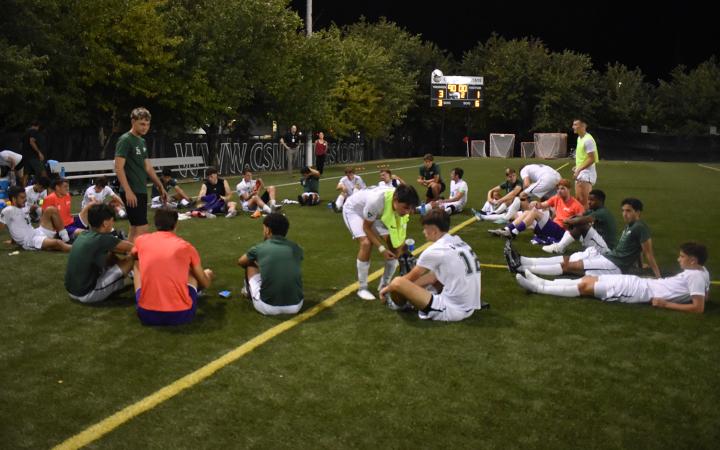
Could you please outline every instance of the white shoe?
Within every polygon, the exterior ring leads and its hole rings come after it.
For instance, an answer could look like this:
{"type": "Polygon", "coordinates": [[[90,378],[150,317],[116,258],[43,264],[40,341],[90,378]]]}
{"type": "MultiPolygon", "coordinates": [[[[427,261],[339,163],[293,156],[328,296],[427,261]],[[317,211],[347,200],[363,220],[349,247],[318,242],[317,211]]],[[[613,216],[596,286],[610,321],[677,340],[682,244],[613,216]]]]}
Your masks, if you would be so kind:
{"type": "Polygon", "coordinates": [[[205,217],[208,219],[215,219],[216,217],[217,216],[210,212],[205,212],[205,217]]]}
{"type": "Polygon", "coordinates": [[[127,217],[127,214],[125,210],[124,209],[120,209],[118,212],[118,217],[122,219],[127,217]]]}
{"type": "Polygon", "coordinates": [[[376,299],[375,295],[371,293],[368,289],[359,289],[357,292],[358,297],[359,297],[364,300],[369,301],[374,300],[376,299]]]}
{"type": "Polygon", "coordinates": [[[231,218],[236,216],[237,214],[237,210],[233,210],[229,212],[228,212],[225,217],[227,218],[231,218]]]}
{"type": "Polygon", "coordinates": [[[519,285],[523,288],[530,292],[537,292],[537,289],[533,283],[529,280],[520,274],[518,274],[520,273],[516,274],[516,280],[519,285]]]}
{"type": "Polygon", "coordinates": [[[558,243],[553,243],[555,244],[546,245],[542,247],[542,250],[548,253],[561,254],[564,252],[560,247],[558,243]]]}

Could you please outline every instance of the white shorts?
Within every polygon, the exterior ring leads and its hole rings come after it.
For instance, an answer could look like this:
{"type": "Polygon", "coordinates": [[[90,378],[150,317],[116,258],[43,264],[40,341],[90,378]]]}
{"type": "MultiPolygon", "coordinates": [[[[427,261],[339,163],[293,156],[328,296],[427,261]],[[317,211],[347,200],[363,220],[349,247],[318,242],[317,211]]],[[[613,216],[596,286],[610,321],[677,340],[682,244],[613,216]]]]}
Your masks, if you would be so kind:
{"type": "Polygon", "coordinates": [[[598,250],[594,247],[590,247],[581,252],[574,253],[570,256],[569,261],[575,261],[582,260],[584,269],[586,275],[600,276],[601,275],[619,275],[623,273],[616,265],[606,258],[599,254],[598,250]]]}
{"type": "MultiPolygon", "coordinates": [[[[362,237],[366,237],[366,234],[363,228],[364,218],[360,215],[351,210],[343,209],[343,218],[348,229],[351,233],[354,240],[362,237]]],[[[389,235],[389,231],[380,220],[376,220],[373,224],[374,230],[381,236],[385,236],[389,235]]]]}
{"type": "Polygon", "coordinates": [[[447,208],[454,207],[454,209],[453,213],[458,213],[462,211],[464,206],[465,206],[465,202],[459,201],[455,201],[457,202],[448,203],[441,205],[443,208],[447,208]]]}
{"type": "Polygon", "coordinates": [[[165,206],[173,209],[177,208],[178,203],[177,202],[169,201],[167,203],[163,203],[159,195],[151,199],[151,209],[157,209],[165,206]]]}
{"type": "Polygon", "coordinates": [[[103,271],[98,278],[94,289],[85,295],[80,297],[74,295],[69,293],[70,297],[82,303],[94,303],[102,301],[108,298],[113,293],[123,288],[124,286],[124,279],[125,275],[117,264],[103,271]]]}
{"type": "Polygon", "coordinates": [[[594,164],[589,167],[581,171],[576,178],[576,182],[586,182],[592,184],[590,185],[595,185],[597,180],[597,174],[596,169],[594,164]]]}
{"type": "Polygon", "coordinates": [[[425,320],[430,320],[450,322],[454,322],[463,320],[469,317],[474,313],[475,309],[466,309],[458,307],[445,301],[444,296],[442,294],[433,294],[432,297],[430,306],[431,310],[428,314],[418,310],[418,318],[425,320]]]}
{"type": "Polygon", "coordinates": [[[533,183],[524,190],[525,193],[539,198],[543,198],[544,197],[555,190],[559,181],[561,179],[559,175],[558,176],[544,177],[533,183]]]}
{"type": "Polygon", "coordinates": [[[652,298],[652,293],[648,285],[648,280],[640,277],[629,275],[600,275],[596,284],[596,291],[598,288],[598,283],[604,292],[598,292],[600,300],[611,302],[636,303],[649,303],[652,298]]]}
{"type": "Polygon", "coordinates": [[[39,228],[34,229],[33,234],[26,239],[22,244],[22,248],[26,250],[42,250],[42,245],[45,239],[51,238],[55,235],[53,230],[51,237],[47,234],[49,231],[41,227],[37,227],[39,228]]]}
{"type": "Polygon", "coordinates": [[[261,274],[256,274],[248,280],[249,284],[249,293],[250,293],[254,308],[260,313],[264,315],[298,314],[303,305],[303,301],[295,305],[278,306],[270,305],[262,301],[260,296],[262,281],[261,274]]]}
{"type": "Polygon", "coordinates": [[[249,204],[249,200],[247,201],[242,201],[242,202],[241,206],[243,211],[247,212],[251,212],[256,210],[257,208],[257,204],[253,204],[252,209],[249,204]]]}

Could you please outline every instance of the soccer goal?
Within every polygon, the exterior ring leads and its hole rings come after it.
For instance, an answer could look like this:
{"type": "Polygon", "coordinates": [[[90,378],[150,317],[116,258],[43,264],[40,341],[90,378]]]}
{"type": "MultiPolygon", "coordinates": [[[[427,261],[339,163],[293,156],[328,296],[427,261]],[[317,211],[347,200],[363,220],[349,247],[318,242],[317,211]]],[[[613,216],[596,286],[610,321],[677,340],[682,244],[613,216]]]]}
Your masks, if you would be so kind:
{"type": "Polygon", "coordinates": [[[490,149],[489,156],[492,157],[508,158],[513,157],[513,153],[515,140],[515,134],[490,134],[490,149]]]}
{"type": "Polygon", "coordinates": [[[524,158],[533,158],[535,155],[535,142],[521,142],[520,146],[521,152],[521,157],[524,158]]]}
{"type": "Polygon", "coordinates": [[[470,157],[486,157],[486,140],[471,140],[471,152],[470,157]]]}
{"type": "Polygon", "coordinates": [[[567,134],[563,133],[537,133],[534,135],[535,149],[535,157],[543,159],[553,159],[565,157],[567,154],[567,134]]]}

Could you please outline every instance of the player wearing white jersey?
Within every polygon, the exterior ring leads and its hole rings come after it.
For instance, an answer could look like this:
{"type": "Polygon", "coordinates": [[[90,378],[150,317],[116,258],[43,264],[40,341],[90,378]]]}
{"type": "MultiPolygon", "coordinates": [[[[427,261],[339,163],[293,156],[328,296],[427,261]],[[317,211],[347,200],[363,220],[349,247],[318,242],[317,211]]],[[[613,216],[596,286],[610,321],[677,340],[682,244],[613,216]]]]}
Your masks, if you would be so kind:
{"type": "Polygon", "coordinates": [[[462,168],[454,168],[451,172],[450,194],[450,198],[433,201],[420,207],[420,213],[423,214],[431,209],[438,208],[444,209],[449,214],[454,214],[462,211],[467,202],[468,194],[468,184],[462,179],[464,172],[462,168]]]}
{"type": "Polygon", "coordinates": [[[394,175],[390,169],[381,169],[379,174],[380,180],[378,183],[377,187],[395,188],[401,184],[406,184],[403,179],[396,175],[394,175]]]}
{"type": "Polygon", "coordinates": [[[522,167],[520,171],[520,176],[523,181],[524,192],[528,194],[542,199],[554,195],[557,184],[562,178],[559,172],[549,166],[540,164],[530,164],[522,167]]]}
{"type": "Polygon", "coordinates": [[[33,228],[28,214],[25,210],[26,200],[25,190],[20,186],[13,186],[8,189],[8,197],[13,203],[0,210],[0,228],[7,226],[12,240],[26,250],[53,250],[69,252],[72,247],[61,240],[54,238],[55,234],[64,228],[62,221],[56,209],[52,208],[44,210],[40,219],[40,224],[39,228],[33,228]]]}
{"type": "Polygon", "coordinates": [[[115,210],[116,215],[120,218],[126,217],[124,203],[120,197],[109,187],[107,178],[103,176],[96,179],[95,183],[86,189],[81,205],[83,209],[92,203],[109,203],[111,207],[115,210]]]}
{"type": "Polygon", "coordinates": [[[419,258],[416,266],[405,276],[396,278],[385,288],[381,291],[381,295],[390,294],[395,304],[401,306],[408,302],[416,308],[420,318],[442,321],[459,321],[470,317],[476,310],[481,308],[481,283],[480,264],[472,248],[459,237],[448,234],[450,226],[450,215],[443,210],[433,209],[423,217],[423,231],[426,238],[433,243],[419,258]],[[433,293],[427,288],[433,288],[440,293],[433,293]]]}
{"type": "Polygon", "coordinates": [[[355,174],[353,168],[347,168],[345,171],[345,176],[341,178],[336,188],[340,192],[335,202],[331,205],[336,212],[338,212],[342,209],[343,205],[347,198],[351,196],[358,191],[366,188],[366,185],[360,176],[355,174]]]}
{"type": "Polygon", "coordinates": [[[707,259],[707,250],[704,245],[689,242],[681,245],[678,258],[678,263],[683,271],[675,276],[657,279],[642,278],[634,275],[612,275],[586,276],[580,279],[570,280],[566,279],[548,280],[538,277],[529,271],[515,276],[520,286],[532,292],[567,297],[592,296],[607,302],[640,303],[649,303],[656,307],[691,312],[702,313],[708,296],[710,281],[709,273],[704,266],[707,259]]]}
{"type": "Polygon", "coordinates": [[[48,177],[42,176],[36,177],[36,179],[34,184],[25,188],[26,196],[26,203],[24,209],[25,211],[33,222],[37,222],[42,214],[42,208],[41,210],[42,203],[47,196],[47,190],[50,185],[50,181],[48,177]]]}
{"type": "MultiPolygon", "coordinates": [[[[259,217],[261,213],[259,211],[269,214],[275,210],[281,209],[275,200],[276,188],[272,186],[265,187],[263,182],[261,178],[253,179],[251,170],[246,167],[243,172],[243,177],[240,182],[236,185],[236,191],[241,202],[242,210],[249,212],[254,212],[253,217],[259,217]],[[261,196],[260,192],[264,187],[265,191],[261,196]]],[[[228,217],[232,217],[231,213],[228,213],[228,217]]]]}
{"type": "Polygon", "coordinates": [[[380,289],[388,284],[398,265],[398,258],[403,250],[409,214],[413,212],[419,201],[418,194],[412,186],[401,185],[394,189],[377,188],[361,190],[349,198],[345,204],[342,212],[344,221],[353,238],[357,240],[359,244],[356,264],[359,284],[358,296],[365,300],[374,300],[375,296],[368,290],[368,280],[372,247],[376,246],[385,260],[385,269],[380,285],[380,289]]]}

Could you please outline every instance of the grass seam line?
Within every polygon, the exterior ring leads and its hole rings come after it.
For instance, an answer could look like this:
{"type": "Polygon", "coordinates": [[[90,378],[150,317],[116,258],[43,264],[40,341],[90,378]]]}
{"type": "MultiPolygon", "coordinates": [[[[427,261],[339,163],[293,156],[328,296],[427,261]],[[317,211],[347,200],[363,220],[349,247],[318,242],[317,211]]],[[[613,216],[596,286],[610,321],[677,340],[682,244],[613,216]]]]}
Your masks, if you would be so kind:
{"type": "Polygon", "coordinates": [[[720,171],[720,168],[713,167],[701,164],[698,164],[698,166],[712,170],[716,171],[720,171]]]}

